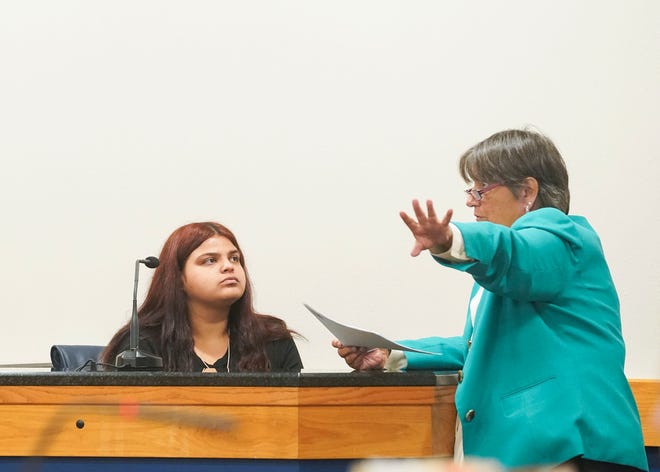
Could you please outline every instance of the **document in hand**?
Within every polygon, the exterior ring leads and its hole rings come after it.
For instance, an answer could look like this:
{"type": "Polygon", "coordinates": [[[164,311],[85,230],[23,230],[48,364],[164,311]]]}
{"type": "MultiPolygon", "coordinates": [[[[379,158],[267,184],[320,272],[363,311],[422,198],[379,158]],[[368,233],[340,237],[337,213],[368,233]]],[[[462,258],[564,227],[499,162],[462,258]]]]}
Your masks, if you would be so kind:
{"type": "Polygon", "coordinates": [[[344,346],[361,346],[370,349],[379,348],[415,352],[434,355],[441,355],[443,354],[415,349],[387,339],[379,334],[339,323],[323,315],[305,303],[304,305],[344,346]]]}

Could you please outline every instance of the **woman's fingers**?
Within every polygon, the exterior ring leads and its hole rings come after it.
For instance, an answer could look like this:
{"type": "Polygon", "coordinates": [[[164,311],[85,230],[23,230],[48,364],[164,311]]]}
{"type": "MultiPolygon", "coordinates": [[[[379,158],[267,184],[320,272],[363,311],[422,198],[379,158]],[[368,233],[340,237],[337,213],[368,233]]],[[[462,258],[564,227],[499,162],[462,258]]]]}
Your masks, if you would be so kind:
{"type": "Polygon", "coordinates": [[[414,199],[412,202],[413,209],[417,218],[418,223],[423,225],[426,221],[427,220],[427,216],[422,209],[420,204],[418,200],[414,199]]]}
{"type": "Polygon", "coordinates": [[[453,215],[453,211],[452,209],[448,209],[442,221],[441,222],[442,225],[447,226],[451,221],[451,219],[453,215]]]}
{"type": "Polygon", "coordinates": [[[333,347],[337,348],[338,353],[345,361],[349,366],[356,370],[361,370],[382,369],[388,356],[388,351],[381,349],[367,349],[366,347],[348,346],[344,346],[338,339],[333,339],[332,342],[333,347]]]}
{"type": "Polygon", "coordinates": [[[402,211],[401,210],[399,214],[403,221],[406,225],[413,233],[414,235],[417,225],[418,227],[417,221],[416,221],[404,212],[402,211]]]}
{"type": "Polygon", "coordinates": [[[418,241],[416,241],[410,254],[413,257],[417,257],[422,251],[426,249],[426,247],[418,241]]]}
{"type": "Polygon", "coordinates": [[[428,219],[437,219],[437,217],[433,206],[433,202],[431,200],[427,200],[426,202],[428,219]]]}

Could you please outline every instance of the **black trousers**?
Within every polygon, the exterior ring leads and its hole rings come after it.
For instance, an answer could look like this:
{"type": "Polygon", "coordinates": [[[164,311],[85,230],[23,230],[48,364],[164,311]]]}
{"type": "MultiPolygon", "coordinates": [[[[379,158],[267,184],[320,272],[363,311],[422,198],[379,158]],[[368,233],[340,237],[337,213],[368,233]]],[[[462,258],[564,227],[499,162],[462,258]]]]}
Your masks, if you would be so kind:
{"type": "Polygon", "coordinates": [[[618,464],[596,461],[580,458],[575,458],[561,465],[569,465],[573,467],[576,472],[643,472],[643,470],[632,467],[618,464]]]}

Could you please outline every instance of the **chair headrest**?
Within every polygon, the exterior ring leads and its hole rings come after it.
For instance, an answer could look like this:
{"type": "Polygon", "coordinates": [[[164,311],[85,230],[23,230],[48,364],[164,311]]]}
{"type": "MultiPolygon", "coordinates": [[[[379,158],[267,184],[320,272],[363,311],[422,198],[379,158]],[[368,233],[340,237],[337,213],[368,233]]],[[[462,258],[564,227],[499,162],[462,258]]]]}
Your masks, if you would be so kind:
{"type": "Polygon", "coordinates": [[[105,346],[87,345],[53,345],[50,350],[50,354],[52,366],[52,371],[75,371],[82,368],[89,361],[97,362],[105,346]]]}

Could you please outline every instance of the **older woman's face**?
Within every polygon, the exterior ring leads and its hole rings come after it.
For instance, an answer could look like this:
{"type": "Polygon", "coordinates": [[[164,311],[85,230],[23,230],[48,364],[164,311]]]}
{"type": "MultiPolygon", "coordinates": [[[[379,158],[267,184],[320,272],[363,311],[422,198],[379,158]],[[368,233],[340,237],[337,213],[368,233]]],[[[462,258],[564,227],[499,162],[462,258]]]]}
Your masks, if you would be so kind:
{"type": "MultiPolygon", "coordinates": [[[[516,220],[526,212],[524,198],[516,196],[509,188],[504,185],[500,185],[483,192],[481,200],[478,200],[468,193],[466,204],[473,209],[474,215],[477,221],[486,221],[507,226],[511,226],[516,220]]],[[[473,188],[477,190],[485,188],[488,184],[480,182],[475,182],[473,188]]]]}

